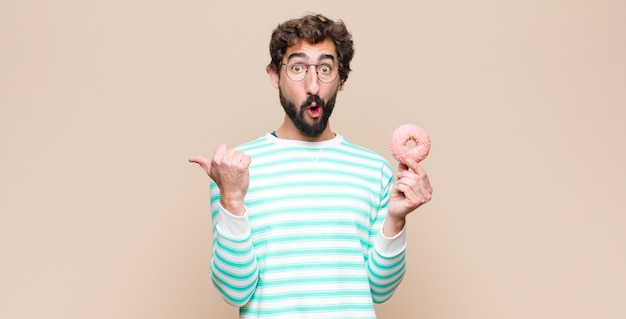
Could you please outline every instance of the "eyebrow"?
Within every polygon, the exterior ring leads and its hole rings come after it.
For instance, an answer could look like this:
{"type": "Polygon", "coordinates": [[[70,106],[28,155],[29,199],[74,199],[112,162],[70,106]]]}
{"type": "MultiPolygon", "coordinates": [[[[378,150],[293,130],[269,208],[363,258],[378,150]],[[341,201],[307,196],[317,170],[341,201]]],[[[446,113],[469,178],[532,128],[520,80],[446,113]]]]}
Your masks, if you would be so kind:
{"type": "MultiPolygon", "coordinates": [[[[288,60],[290,60],[295,57],[297,57],[306,58],[307,56],[305,53],[301,52],[296,52],[294,53],[293,53],[288,56],[288,60]]],[[[318,61],[326,59],[329,59],[333,61],[334,63],[335,59],[335,56],[331,54],[321,54],[318,59],[318,61]]]]}

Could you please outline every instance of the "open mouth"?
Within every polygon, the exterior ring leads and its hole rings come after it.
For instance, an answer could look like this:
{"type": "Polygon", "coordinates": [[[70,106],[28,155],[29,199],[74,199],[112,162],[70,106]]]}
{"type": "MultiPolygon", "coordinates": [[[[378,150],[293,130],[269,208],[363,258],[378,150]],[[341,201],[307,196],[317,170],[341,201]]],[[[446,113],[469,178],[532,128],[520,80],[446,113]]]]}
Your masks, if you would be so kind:
{"type": "Polygon", "coordinates": [[[311,105],[307,110],[310,116],[313,117],[317,117],[321,114],[322,108],[318,105],[311,105]]]}
{"type": "Polygon", "coordinates": [[[306,108],[306,112],[311,118],[315,119],[320,117],[323,111],[323,107],[324,103],[323,101],[319,96],[315,95],[307,96],[307,100],[303,103],[303,107],[306,108]]]}

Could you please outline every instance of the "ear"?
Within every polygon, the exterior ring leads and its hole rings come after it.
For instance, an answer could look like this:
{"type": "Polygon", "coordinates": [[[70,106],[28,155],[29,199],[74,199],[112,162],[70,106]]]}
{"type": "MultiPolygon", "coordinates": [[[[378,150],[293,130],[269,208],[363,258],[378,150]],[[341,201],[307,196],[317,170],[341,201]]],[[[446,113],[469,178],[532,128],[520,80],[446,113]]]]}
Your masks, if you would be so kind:
{"type": "Polygon", "coordinates": [[[269,77],[269,79],[271,83],[274,87],[278,89],[279,87],[279,75],[276,70],[272,67],[268,67],[267,70],[269,77]]]}

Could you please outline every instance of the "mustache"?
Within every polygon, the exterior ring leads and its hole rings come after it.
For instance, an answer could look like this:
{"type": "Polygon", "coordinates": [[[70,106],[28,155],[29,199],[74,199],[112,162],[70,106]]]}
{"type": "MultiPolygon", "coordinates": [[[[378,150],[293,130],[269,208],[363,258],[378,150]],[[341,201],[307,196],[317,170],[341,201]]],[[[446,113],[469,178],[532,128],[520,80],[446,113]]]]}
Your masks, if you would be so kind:
{"type": "Polygon", "coordinates": [[[324,102],[321,97],[320,97],[317,95],[310,95],[305,101],[302,106],[302,108],[304,108],[308,107],[314,103],[318,106],[320,107],[324,107],[324,102]]]}

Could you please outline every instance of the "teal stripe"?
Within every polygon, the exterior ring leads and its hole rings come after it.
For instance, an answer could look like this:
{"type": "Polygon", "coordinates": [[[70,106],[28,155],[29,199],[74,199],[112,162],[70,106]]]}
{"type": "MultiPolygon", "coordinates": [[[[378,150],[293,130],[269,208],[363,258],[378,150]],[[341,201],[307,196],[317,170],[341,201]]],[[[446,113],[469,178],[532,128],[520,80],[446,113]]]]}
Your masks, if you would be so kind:
{"type": "Polygon", "coordinates": [[[299,154],[293,154],[291,150],[282,152],[277,150],[273,156],[265,157],[263,161],[259,163],[254,161],[254,154],[252,154],[253,161],[250,166],[261,171],[271,167],[274,171],[276,167],[287,166],[295,166],[300,162],[310,167],[314,164],[319,165],[321,164],[339,167],[349,168],[353,169],[357,168],[362,171],[375,172],[381,170],[381,163],[372,161],[365,159],[351,162],[347,162],[343,159],[351,157],[344,152],[340,153],[341,158],[331,153],[325,152],[313,152],[309,153],[303,152],[299,154]],[[313,164],[312,160],[312,155],[318,159],[313,164]],[[288,156],[280,156],[280,153],[285,153],[290,155],[288,156]]]}
{"type": "Polygon", "coordinates": [[[368,303],[359,303],[355,304],[341,303],[334,305],[297,305],[293,307],[281,307],[269,309],[260,309],[242,308],[240,312],[243,314],[258,314],[259,317],[274,316],[288,314],[307,313],[312,314],[317,313],[326,315],[332,312],[342,313],[348,310],[363,311],[371,310],[373,306],[368,303]]]}
{"type": "Polygon", "coordinates": [[[376,253],[374,258],[372,258],[372,263],[375,268],[385,270],[389,270],[397,267],[397,265],[404,264],[405,262],[405,254],[403,253],[397,256],[390,258],[388,258],[376,253]],[[385,260],[389,262],[389,264],[383,264],[379,262],[379,258],[385,260]]]}
{"type": "Polygon", "coordinates": [[[244,293],[249,290],[250,290],[257,285],[257,277],[253,274],[247,278],[246,282],[250,281],[248,284],[242,286],[235,283],[241,283],[241,280],[237,281],[231,280],[227,280],[220,278],[222,276],[226,278],[233,279],[228,273],[222,272],[214,272],[212,278],[215,283],[223,289],[228,290],[230,295],[244,293]]]}
{"type": "Polygon", "coordinates": [[[240,298],[235,298],[231,292],[223,287],[227,287],[216,278],[212,275],[212,281],[214,285],[219,292],[221,296],[222,296],[230,303],[241,307],[242,306],[247,303],[251,296],[254,294],[255,290],[251,289],[247,294],[240,298]]]}
{"type": "Polygon", "coordinates": [[[295,180],[291,181],[283,182],[279,185],[273,184],[269,184],[266,186],[256,186],[252,189],[252,193],[257,192],[267,191],[268,189],[273,191],[277,187],[288,189],[299,189],[303,188],[307,189],[311,187],[319,187],[321,188],[330,186],[334,189],[340,189],[344,188],[348,191],[354,191],[354,188],[364,191],[369,192],[373,192],[371,185],[378,185],[374,183],[368,186],[368,185],[364,183],[360,183],[343,181],[338,181],[318,180],[317,179],[304,181],[302,180],[295,180]]]}
{"type": "MultiPolygon", "coordinates": [[[[360,193],[334,192],[322,192],[314,194],[298,194],[291,192],[290,193],[294,196],[288,199],[291,200],[296,200],[294,199],[302,200],[321,199],[328,200],[335,199],[356,201],[357,202],[369,203],[360,193]]],[[[246,201],[252,205],[259,205],[266,204],[269,202],[274,202],[280,197],[285,195],[281,193],[280,196],[268,196],[262,199],[250,200],[246,201]]],[[[273,189],[277,194],[283,188],[281,187],[274,187],[273,189]]],[[[368,206],[376,208],[378,206],[368,205],[368,206]]],[[[286,200],[283,196],[282,201],[286,200]]],[[[318,204],[326,204],[322,202],[318,204]]]]}
{"type": "MultiPolygon", "coordinates": [[[[267,217],[281,217],[279,216],[284,215],[289,216],[295,214],[315,214],[316,212],[325,213],[339,213],[349,211],[347,206],[328,206],[324,207],[307,207],[307,211],[296,211],[292,208],[268,208],[267,211],[262,211],[257,208],[251,209],[249,212],[248,219],[252,222],[258,222],[262,220],[267,217]],[[268,216],[266,214],[272,215],[268,216]]],[[[369,218],[369,211],[367,214],[363,211],[362,215],[368,215],[367,218],[369,218]]],[[[352,213],[355,213],[355,209],[352,205],[352,213]]]]}
{"type": "MultiPolygon", "coordinates": [[[[340,227],[344,227],[347,229],[352,229],[356,228],[360,232],[369,232],[369,224],[365,224],[351,220],[330,220],[324,219],[320,220],[316,219],[317,220],[289,221],[285,221],[273,223],[268,225],[258,226],[254,228],[254,235],[259,235],[278,229],[292,229],[305,228],[309,229],[314,228],[340,227]]],[[[347,207],[345,212],[348,212],[347,207]]]]}
{"type": "MultiPolygon", "coordinates": [[[[275,170],[277,171],[260,172],[258,171],[253,173],[253,177],[258,180],[273,179],[279,177],[279,176],[284,178],[288,177],[298,180],[305,178],[305,177],[312,178],[316,177],[320,180],[321,175],[343,176],[369,183],[376,184],[380,184],[380,175],[367,176],[359,173],[353,172],[349,167],[334,169],[336,168],[326,168],[322,170],[312,167],[310,163],[303,163],[304,168],[298,169],[291,169],[287,171],[275,170]]],[[[257,167],[251,167],[251,170],[258,169],[257,167]]]]}
{"type": "Polygon", "coordinates": [[[306,256],[313,256],[317,255],[324,256],[332,256],[336,255],[340,256],[353,255],[357,253],[362,253],[362,249],[338,248],[333,248],[325,249],[321,248],[319,249],[305,249],[291,250],[273,251],[260,254],[257,258],[258,262],[262,262],[268,259],[279,258],[299,257],[306,256]]]}
{"type": "MultiPolygon", "coordinates": [[[[300,270],[332,269],[339,270],[354,269],[361,270],[365,267],[363,263],[345,262],[334,262],[330,263],[325,261],[321,262],[314,262],[303,264],[298,264],[297,269],[300,270]]],[[[265,272],[285,272],[294,270],[294,264],[283,264],[281,265],[266,265],[264,269],[265,272]]]]}
{"type": "MultiPolygon", "coordinates": [[[[298,214],[301,216],[304,214],[313,214],[317,213],[326,214],[347,213],[350,215],[360,216],[368,219],[374,210],[375,209],[371,204],[365,205],[358,210],[354,207],[353,202],[349,202],[343,205],[338,201],[333,204],[319,205],[312,206],[304,204],[301,204],[302,207],[284,207],[280,208],[271,206],[271,203],[265,203],[267,207],[257,207],[261,204],[257,201],[253,200],[251,201],[246,201],[246,205],[254,208],[248,212],[248,219],[252,221],[258,218],[268,217],[266,214],[271,215],[270,217],[279,217],[283,215],[293,216],[293,214],[298,214]]],[[[294,198],[288,199],[292,202],[296,202],[298,198],[294,198]]],[[[323,198],[321,199],[317,198],[316,200],[323,200],[323,198]]]]}
{"type": "MultiPolygon", "coordinates": [[[[212,264],[213,269],[212,269],[215,273],[219,273],[224,277],[236,280],[235,282],[248,281],[256,277],[258,272],[257,268],[253,268],[249,273],[243,273],[239,274],[223,269],[219,264],[214,261],[212,264]]],[[[244,290],[250,288],[250,285],[242,286],[238,287],[232,282],[227,283],[223,282],[221,283],[228,284],[231,288],[235,288],[235,290],[244,290]]],[[[242,265],[237,265],[231,266],[232,264],[231,262],[227,262],[223,264],[225,264],[230,268],[238,268],[242,269],[249,268],[242,265]]],[[[252,265],[253,263],[248,264],[252,265]]]]}
{"type": "MultiPolygon", "coordinates": [[[[253,249],[252,245],[246,245],[244,249],[241,249],[240,245],[236,245],[234,246],[238,246],[234,248],[227,245],[229,243],[222,241],[218,241],[217,246],[218,249],[232,255],[241,256],[252,254],[252,249],[253,249]]],[[[248,241],[246,240],[247,241],[242,241],[244,242],[248,241]]]]}
{"type": "Polygon", "coordinates": [[[273,244],[282,243],[289,242],[287,243],[308,242],[333,242],[337,241],[344,242],[354,242],[357,238],[357,236],[352,234],[328,234],[328,236],[322,236],[321,234],[309,235],[305,235],[294,234],[290,235],[278,236],[274,236],[271,238],[260,238],[254,241],[254,246],[258,248],[271,243],[273,244]]]}
{"type": "Polygon", "coordinates": [[[243,238],[239,239],[228,236],[225,236],[222,232],[218,232],[218,237],[227,241],[235,244],[245,244],[250,241],[250,238],[248,237],[243,238]]]}
{"type": "Polygon", "coordinates": [[[395,279],[391,281],[385,281],[384,284],[377,284],[376,282],[370,281],[369,285],[370,285],[372,289],[371,290],[378,295],[384,295],[388,293],[396,287],[403,280],[403,276],[400,276],[395,279]]]}
{"type": "Polygon", "coordinates": [[[391,278],[397,276],[405,271],[405,264],[399,264],[401,265],[396,265],[396,267],[390,269],[382,275],[381,276],[381,272],[377,271],[376,269],[372,269],[372,267],[367,267],[370,271],[371,276],[372,276],[378,280],[383,282],[387,281],[391,278]],[[395,270],[393,271],[389,271],[391,270],[395,270]]]}
{"type": "MultiPolygon", "coordinates": [[[[315,291],[299,294],[296,292],[286,295],[282,293],[272,294],[265,293],[262,299],[269,301],[294,300],[308,299],[312,298],[347,297],[371,297],[371,292],[367,290],[345,289],[340,290],[342,291],[325,290],[327,291],[315,291]]],[[[257,297],[253,297],[251,301],[260,299],[257,297]]]]}
{"type": "Polygon", "coordinates": [[[279,279],[268,282],[263,281],[259,282],[258,287],[272,288],[281,287],[286,287],[293,286],[295,287],[306,284],[324,284],[331,283],[354,284],[369,284],[363,277],[357,276],[339,276],[335,277],[329,276],[322,276],[324,277],[299,278],[294,280],[293,278],[289,279],[279,279]]]}

